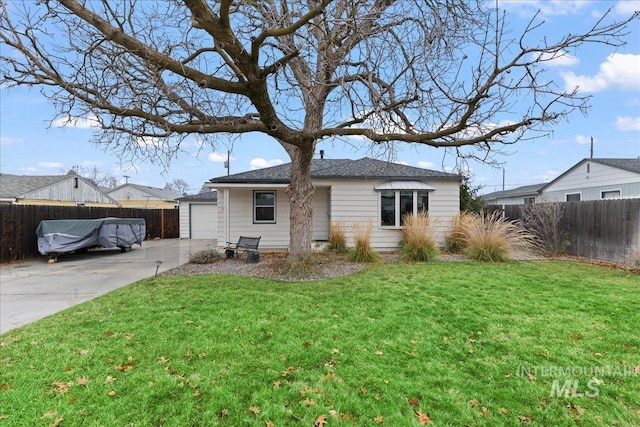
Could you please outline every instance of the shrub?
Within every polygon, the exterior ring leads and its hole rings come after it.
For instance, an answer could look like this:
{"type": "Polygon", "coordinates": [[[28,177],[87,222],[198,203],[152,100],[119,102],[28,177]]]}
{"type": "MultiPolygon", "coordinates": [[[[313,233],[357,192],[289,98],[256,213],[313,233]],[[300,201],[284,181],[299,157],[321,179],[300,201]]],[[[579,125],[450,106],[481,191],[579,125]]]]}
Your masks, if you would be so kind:
{"type": "Polygon", "coordinates": [[[284,275],[293,279],[304,279],[316,273],[321,265],[327,260],[321,259],[316,255],[317,254],[304,252],[299,254],[290,254],[286,260],[282,271],[284,275]]]}
{"type": "Polygon", "coordinates": [[[531,250],[533,246],[533,237],[519,222],[506,220],[501,217],[501,212],[496,211],[488,215],[475,215],[468,221],[464,222],[465,246],[465,253],[469,258],[481,261],[493,262],[497,262],[507,261],[514,252],[531,250]]]}
{"type": "Polygon", "coordinates": [[[445,241],[445,249],[449,252],[456,253],[460,253],[464,252],[465,246],[465,238],[464,223],[473,219],[473,215],[466,212],[461,212],[453,218],[451,230],[445,241]]]}
{"type": "Polygon", "coordinates": [[[374,225],[370,222],[363,224],[359,223],[355,223],[353,227],[354,228],[355,242],[354,248],[347,253],[347,259],[354,262],[365,263],[379,262],[381,259],[380,255],[371,246],[371,232],[374,225]]]}
{"type": "Polygon", "coordinates": [[[340,221],[333,221],[330,223],[329,234],[329,243],[327,249],[328,251],[336,253],[347,253],[348,251],[345,232],[344,228],[344,224],[340,221]]]}
{"type": "Polygon", "coordinates": [[[406,214],[403,218],[402,238],[400,243],[399,254],[404,260],[413,261],[431,261],[438,255],[438,251],[433,234],[433,230],[431,226],[429,217],[427,212],[421,212],[415,216],[406,214]]]}
{"type": "Polygon", "coordinates": [[[202,250],[190,255],[189,262],[196,264],[203,264],[212,263],[216,261],[216,260],[220,258],[220,254],[216,250],[209,249],[205,250],[202,250]]]}
{"type": "Polygon", "coordinates": [[[565,252],[566,248],[570,245],[568,240],[565,235],[560,223],[564,215],[564,208],[563,204],[557,202],[547,203],[542,202],[529,205],[520,208],[520,217],[525,228],[531,232],[537,239],[537,245],[545,254],[556,256],[565,252]]]}

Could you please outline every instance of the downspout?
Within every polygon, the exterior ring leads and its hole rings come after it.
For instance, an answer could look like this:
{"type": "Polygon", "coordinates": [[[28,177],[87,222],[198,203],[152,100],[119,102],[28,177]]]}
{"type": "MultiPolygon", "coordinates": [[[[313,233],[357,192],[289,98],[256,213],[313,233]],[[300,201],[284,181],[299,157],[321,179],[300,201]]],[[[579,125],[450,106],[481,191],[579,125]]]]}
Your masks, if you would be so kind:
{"type": "Polygon", "coordinates": [[[224,241],[223,245],[230,241],[230,217],[229,194],[229,188],[223,190],[224,210],[224,241]]]}

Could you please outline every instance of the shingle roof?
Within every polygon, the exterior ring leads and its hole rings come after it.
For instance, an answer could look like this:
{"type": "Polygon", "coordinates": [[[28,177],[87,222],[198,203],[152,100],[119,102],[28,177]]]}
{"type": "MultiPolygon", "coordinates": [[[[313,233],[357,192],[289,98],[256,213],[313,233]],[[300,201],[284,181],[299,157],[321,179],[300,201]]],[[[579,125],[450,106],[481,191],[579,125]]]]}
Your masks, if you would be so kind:
{"type": "MultiPolygon", "coordinates": [[[[460,175],[436,171],[389,162],[365,157],[357,160],[345,159],[313,159],[311,166],[311,177],[317,179],[321,178],[328,179],[384,179],[405,180],[428,179],[461,180],[460,175]]],[[[272,167],[254,170],[227,176],[212,178],[209,182],[216,183],[288,183],[290,179],[290,171],[291,163],[288,163],[272,167]]]]}
{"type": "Polygon", "coordinates": [[[213,191],[207,190],[208,191],[203,191],[197,194],[193,195],[184,196],[177,199],[179,201],[202,201],[217,202],[217,191],[213,191]]]}
{"type": "Polygon", "coordinates": [[[537,184],[522,186],[513,189],[501,191],[492,192],[481,196],[483,199],[488,200],[500,198],[516,197],[521,196],[533,195],[538,194],[540,189],[546,185],[546,182],[541,184],[537,184]]]}
{"type": "Polygon", "coordinates": [[[631,158],[627,159],[621,158],[593,158],[591,159],[584,159],[598,163],[624,170],[640,174],[640,158],[631,158]]]}
{"type": "Polygon", "coordinates": [[[126,183],[110,191],[110,193],[123,187],[129,186],[158,198],[165,201],[174,201],[182,195],[172,190],[153,187],[130,183],[126,183]]]}
{"type": "Polygon", "coordinates": [[[20,175],[0,174],[0,198],[16,198],[32,191],[46,187],[69,178],[69,175],[20,175]]]}

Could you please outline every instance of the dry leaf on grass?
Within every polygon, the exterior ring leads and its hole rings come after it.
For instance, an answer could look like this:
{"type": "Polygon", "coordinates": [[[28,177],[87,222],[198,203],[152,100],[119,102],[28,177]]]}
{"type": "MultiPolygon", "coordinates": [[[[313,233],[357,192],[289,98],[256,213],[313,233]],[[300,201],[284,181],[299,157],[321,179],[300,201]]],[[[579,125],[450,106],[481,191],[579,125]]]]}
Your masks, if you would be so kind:
{"type": "Polygon", "coordinates": [[[417,414],[419,423],[422,425],[428,424],[433,422],[429,415],[422,412],[420,408],[416,413],[417,414]]]}
{"type": "Polygon", "coordinates": [[[326,416],[324,414],[317,417],[314,423],[314,427],[322,427],[327,423],[326,416]]]}

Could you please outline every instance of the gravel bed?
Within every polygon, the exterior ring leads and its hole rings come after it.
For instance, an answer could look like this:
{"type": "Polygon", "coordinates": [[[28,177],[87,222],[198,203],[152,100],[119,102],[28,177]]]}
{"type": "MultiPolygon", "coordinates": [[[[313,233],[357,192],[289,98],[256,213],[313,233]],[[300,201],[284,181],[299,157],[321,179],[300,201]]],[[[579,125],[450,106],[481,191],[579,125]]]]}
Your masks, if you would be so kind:
{"type": "Polygon", "coordinates": [[[287,274],[285,263],[287,254],[282,253],[268,254],[260,254],[260,261],[256,263],[248,263],[243,259],[228,259],[222,258],[210,264],[200,264],[188,263],[164,272],[159,275],[170,275],[185,274],[189,275],[200,274],[212,274],[216,273],[249,276],[288,281],[310,281],[328,278],[345,276],[356,272],[364,268],[366,264],[355,263],[346,261],[344,257],[338,256],[331,257],[324,255],[317,255],[318,262],[304,271],[304,274],[287,274]]]}
{"type": "MultiPolygon", "coordinates": [[[[188,263],[164,272],[159,275],[183,275],[212,274],[216,273],[249,276],[262,278],[297,282],[318,280],[333,277],[345,276],[356,272],[366,267],[366,264],[348,262],[342,255],[329,255],[320,253],[314,254],[317,263],[298,274],[287,274],[286,264],[285,264],[287,253],[261,253],[259,263],[248,263],[242,258],[227,259],[223,258],[209,264],[202,264],[188,263]]],[[[456,254],[441,253],[436,260],[454,262],[469,261],[464,255],[456,254]]],[[[381,253],[384,263],[394,263],[403,262],[396,253],[381,253]]],[[[526,260],[541,259],[538,257],[524,254],[520,254],[513,258],[517,260],[526,260]]]]}

